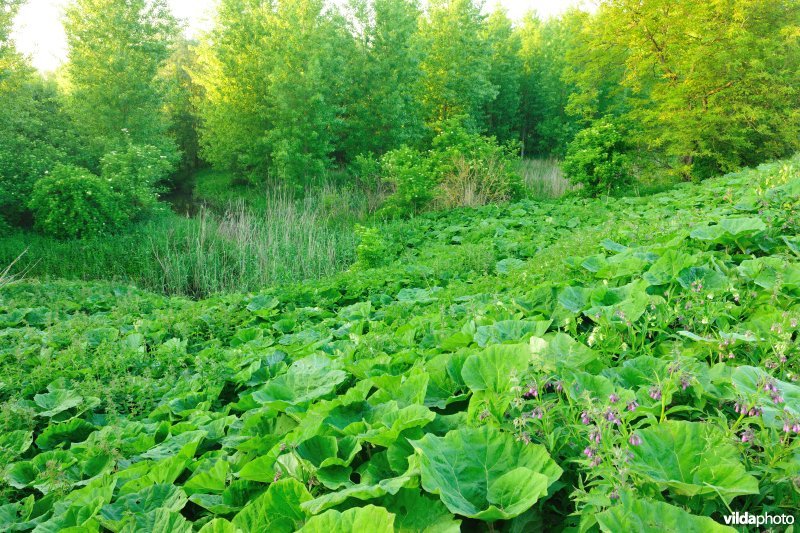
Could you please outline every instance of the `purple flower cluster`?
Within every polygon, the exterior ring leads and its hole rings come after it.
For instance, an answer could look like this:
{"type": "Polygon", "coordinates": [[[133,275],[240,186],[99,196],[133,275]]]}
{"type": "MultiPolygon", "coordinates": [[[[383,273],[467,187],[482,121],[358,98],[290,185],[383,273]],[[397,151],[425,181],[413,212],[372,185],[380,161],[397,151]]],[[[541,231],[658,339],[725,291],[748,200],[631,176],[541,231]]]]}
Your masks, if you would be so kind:
{"type": "Polygon", "coordinates": [[[604,416],[606,420],[616,425],[620,425],[621,421],[619,417],[617,412],[615,410],[608,408],[604,416]]]}
{"type": "Polygon", "coordinates": [[[661,400],[662,398],[662,390],[658,387],[655,386],[650,388],[649,392],[649,396],[654,400],[661,400]]]}
{"type": "Polygon", "coordinates": [[[643,443],[641,437],[634,433],[629,437],[628,442],[633,446],[637,446],[643,443]]]}
{"type": "Polygon", "coordinates": [[[749,407],[745,403],[736,402],[734,406],[734,411],[742,415],[751,417],[756,416],[760,416],[763,411],[760,407],[754,405],[749,407]]]}
{"type": "Polygon", "coordinates": [[[761,385],[762,389],[769,394],[774,404],[779,404],[784,403],[784,399],[781,394],[778,388],[775,380],[771,378],[766,378],[761,385]]]}
{"type": "Polygon", "coordinates": [[[523,394],[523,397],[528,398],[534,398],[538,397],[539,393],[537,384],[535,383],[531,383],[526,386],[527,387],[527,391],[523,394]]]}

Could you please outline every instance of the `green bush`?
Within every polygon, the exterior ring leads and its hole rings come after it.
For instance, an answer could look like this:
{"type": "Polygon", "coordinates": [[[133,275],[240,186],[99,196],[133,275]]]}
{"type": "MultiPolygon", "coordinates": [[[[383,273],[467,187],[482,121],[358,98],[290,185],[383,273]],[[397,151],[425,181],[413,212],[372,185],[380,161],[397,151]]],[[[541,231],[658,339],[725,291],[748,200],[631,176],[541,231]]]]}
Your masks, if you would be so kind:
{"type": "Polygon", "coordinates": [[[443,122],[438,128],[439,132],[432,141],[430,150],[423,152],[405,146],[387,153],[381,160],[384,178],[394,185],[395,190],[382,210],[384,214],[391,216],[416,214],[432,206],[440,207],[471,206],[510,200],[521,196],[523,189],[522,180],[517,170],[518,145],[513,143],[502,145],[493,137],[488,137],[469,131],[460,117],[443,122]]]}
{"type": "Polygon", "coordinates": [[[624,135],[616,125],[608,119],[604,118],[595,122],[590,126],[578,132],[572,142],[568,145],[563,167],[565,175],[569,181],[576,185],[580,185],[584,194],[592,196],[623,188],[631,183],[630,164],[624,135]]]}
{"type": "Polygon", "coordinates": [[[125,199],[124,206],[125,214],[130,220],[139,217],[156,206],[159,186],[170,174],[174,170],[177,159],[177,153],[165,153],[155,146],[130,144],[124,150],[112,151],[104,155],[101,160],[101,177],[110,185],[111,189],[125,199]]]}
{"type": "Polygon", "coordinates": [[[34,216],[36,228],[46,234],[59,238],[77,238],[100,235],[117,231],[126,221],[119,195],[115,194],[108,182],[83,168],[67,165],[57,165],[50,174],[38,180],[34,185],[29,204],[34,216]]]}

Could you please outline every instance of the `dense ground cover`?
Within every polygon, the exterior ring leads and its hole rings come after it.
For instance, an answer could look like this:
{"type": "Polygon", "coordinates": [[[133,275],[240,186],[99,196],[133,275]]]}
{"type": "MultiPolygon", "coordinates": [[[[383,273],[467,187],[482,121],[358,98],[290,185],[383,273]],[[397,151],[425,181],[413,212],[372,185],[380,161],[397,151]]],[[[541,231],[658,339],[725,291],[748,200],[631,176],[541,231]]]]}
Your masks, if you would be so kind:
{"type": "Polygon", "coordinates": [[[115,284],[22,281],[0,291],[0,463],[2,470],[0,530],[222,531],[421,531],[566,529],[724,531],[723,517],[731,512],[792,513],[800,506],[800,389],[798,385],[800,160],[776,163],[645,198],[564,199],[430,213],[382,232],[362,230],[357,261],[349,271],[311,283],[276,286],[255,294],[217,296],[199,301],[163,296],[115,284]]]}

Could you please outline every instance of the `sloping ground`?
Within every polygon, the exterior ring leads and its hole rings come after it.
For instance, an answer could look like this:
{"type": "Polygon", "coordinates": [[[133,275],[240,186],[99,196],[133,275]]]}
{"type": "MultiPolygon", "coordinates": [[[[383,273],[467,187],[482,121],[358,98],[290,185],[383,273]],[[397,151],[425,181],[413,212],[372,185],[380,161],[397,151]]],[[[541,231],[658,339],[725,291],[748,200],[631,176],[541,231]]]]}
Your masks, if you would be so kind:
{"type": "Polygon", "coordinates": [[[102,284],[20,282],[0,291],[0,463],[2,471],[0,531],[270,531],[530,531],[576,527],[618,531],[714,531],[730,512],[785,514],[800,507],[800,388],[795,383],[798,371],[800,162],[796,158],[646,198],[518,204],[432,214],[369,238],[361,268],[324,281],[196,302],[102,284]]]}

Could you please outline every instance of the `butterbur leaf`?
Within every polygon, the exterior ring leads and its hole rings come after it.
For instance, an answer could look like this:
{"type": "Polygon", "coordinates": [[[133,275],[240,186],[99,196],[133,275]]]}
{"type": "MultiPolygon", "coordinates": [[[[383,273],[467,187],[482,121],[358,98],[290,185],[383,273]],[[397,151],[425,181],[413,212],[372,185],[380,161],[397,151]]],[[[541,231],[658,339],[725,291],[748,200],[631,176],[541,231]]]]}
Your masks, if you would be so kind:
{"type": "Polygon", "coordinates": [[[168,510],[178,512],[183,508],[187,501],[186,494],[179,488],[173,485],[162,484],[149,486],[136,493],[124,495],[111,504],[104,506],[101,511],[101,515],[104,520],[112,522],[119,522],[129,514],[145,514],[160,508],[164,508],[168,510]]]}
{"type": "Polygon", "coordinates": [[[623,531],[640,532],[661,532],[672,531],[684,533],[735,533],[735,529],[722,525],[707,517],[695,516],[680,508],[666,503],[636,498],[624,490],[620,495],[620,503],[594,516],[603,532],[614,533],[623,531]]]}
{"type": "Polygon", "coordinates": [[[388,494],[397,494],[401,489],[418,486],[418,482],[416,478],[418,474],[418,466],[415,460],[410,461],[409,467],[406,472],[399,476],[390,478],[391,474],[381,460],[387,454],[383,453],[374,456],[367,466],[359,470],[362,479],[362,483],[338,491],[324,494],[303,504],[302,508],[311,514],[317,514],[322,511],[338,505],[349,499],[369,500],[382,497],[388,494]]]}
{"type": "Polygon", "coordinates": [[[289,478],[272,483],[264,493],[242,509],[233,519],[233,526],[247,532],[267,531],[277,533],[285,532],[289,533],[295,531],[300,523],[306,518],[306,514],[301,508],[301,503],[311,500],[311,495],[303,484],[293,478],[289,478]]]}
{"type": "Polygon", "coordinates": [[[758,494],[758,480],[747,472],[739,457],[738,451],[729,441],[719,427],[697,422],[669,421],[638,431],[642,443],[632,449],[633,457],[630,464],[631,470],[666,489],[683,496],[703,496],[709,498],[722,497],[727,504],[737,495],[758,494]]]}
{"type": "Polygon", "coordinates": [[[518,342],[525,341],[532,336],[541,336],[545,333],[553,320],[504,320],[488,326],[479,326],[474,336],[474,340],[481,348],[491,344],[499,344],[509,342],[518,342]]]}
{"type": "Polygon", "coordinates": [[[193,533],[192,525],[178,512],[165,508],[161,508],[145,513],[137,513],[126,520],[124,525],[119,531],[119,533],[193,533]]]}
{"type": "Polygon", "coordinates": [[[451,512],[464,516],[489,521],[513,518],[533,506],[546,491],[547,487],[561,476],[562,470],[550,457],[542,446],[521,443],[508,434],[486,426],[479,428],[467,428],[451,431],[441,438],[430,434],[411,443],[419,457],[422,486],[428,492],[439,495],[442,501],[451,512]],[[526,489],[518,490],[511,486],[516,482],[526,489]]]}
{"type": "Polygon", "coordinates": [[[44,394],[38,394],[34,396],[34,402],[39,408],[38,416],[47,417],[52,417],[62,412],[77,406],[83,402],[83,398],[74,391],[65,389],[54,389],[44,394]]]}
{"type": "Polygon", "coordinates": [[[233,524],[227,520],[221,518],[217,518],[205,524],[197,533],[237,533],[237,530],[233,524]]]}
{"type": "Polygon", "coordinates": [[[359,532],[382,533],[394,533],[394,525],[395,515],[391,514],[384,508],[369,505],[364,507],[353,508],[343,512],[330,510],[320,515],[312,517],[297,533],[348,533],[359,532]]]}
{"type": "Polygon", "coordinates": [[[74,443],[83,441],[96,429],[93,425],[80,418],[75,418],[63,423],[49,425],[36,439],[36,445],[43,450],[48,450],[57,446],[62,443],[74,443]]]}
{"type": "Polygon", "coordinates": [[[537,337],[531,337],[530,341],[531,361],[537,370],[548,373],[567,370],[582,370],[597,371],[603,366],[599,360],[598,354],[587,346],[577,341],[565,333],[559,332],[553,334],[549,334],[543,338],[537,337]]]}
{"type": "Polygon", "coordinates": [[[402,489],[395,495],[384,497],[380,502],[381,506],[386,508],[389,512],[395,515],[394,527],[395,533],[459,533],[461,529],[461,521],[456,519],[440,501],[424,494],[420,493],[419,489],[402,489]]]}
{"type": "Polygon", "coordinates": [[[347,373],[341,370],[333,368],[332,360],[323,355],[304,357],[290,366],[286,373],[275,378],[262,388],[253,393],[252,397],[257,402],[265,406],[283,410],[290,406],[303,405],[331,393],[341,383],[347,378],[347,373]]]}
{"type": "Polygon", "coordinates": [[[7,464],[12,460],[20,456],[29,449],[33,441],[33,432],[22,430],[16,430],[0,434],[0,464],[7,464]]]}
{"type": "Polygon", "coordinates": [[[516,344],[512,345],[499,345],[491,346],[478,353],[470,355],[464,363],[461,374],[464,381],[471,390],[476,391],[505,392],[511,388],[509,377],[513,375],[519,376],[527,370],[531,357],[530,350],[527,344],[516,344]]]}
{"type": "Polygon", "coordinates": [[[204,468],[198,468],[192,476],[188,479],[184,485],[184,489],[189,493],[196,492],[221,492],[225,490],[228,475],[230,471],[229,463],[224,459],[218,459],[210,467],[204,468]]]}

